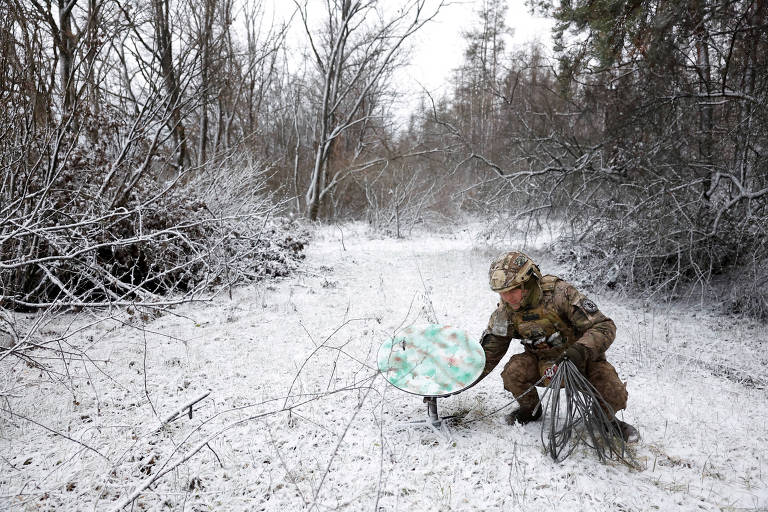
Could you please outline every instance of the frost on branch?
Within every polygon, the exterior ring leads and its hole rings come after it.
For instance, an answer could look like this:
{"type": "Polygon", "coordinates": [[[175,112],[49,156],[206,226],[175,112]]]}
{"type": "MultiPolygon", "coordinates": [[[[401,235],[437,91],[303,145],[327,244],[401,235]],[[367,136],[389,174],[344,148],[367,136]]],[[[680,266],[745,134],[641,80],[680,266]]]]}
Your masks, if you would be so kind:
{"type": "MultiPolygon", "coordinates": [[[[118,305],[132,303],[147,305],[197,297],[216,286],[229,285],[240,281],[287,275],[301,259],[306,236],[295,224],[273,216],[277,210],[271,197],[258,195],[258,188],[231,213],[205,199],[212,197],[203,191],[208,183],[182,175],[170,180],[148,179],[139,181],[132,186],[119,206],[113,200],[123,192],[99,193],[104,177],[98,167],[85,170],[70,166],[53,173],[29,173],[23,187],[12,189],[8,202],[3,203],[0,225],[0,306],[8,309],[27,310],[50,306],[118,305]]],[[[215,199],[221,202],[236,199],[219,190],[215,199]]]]}

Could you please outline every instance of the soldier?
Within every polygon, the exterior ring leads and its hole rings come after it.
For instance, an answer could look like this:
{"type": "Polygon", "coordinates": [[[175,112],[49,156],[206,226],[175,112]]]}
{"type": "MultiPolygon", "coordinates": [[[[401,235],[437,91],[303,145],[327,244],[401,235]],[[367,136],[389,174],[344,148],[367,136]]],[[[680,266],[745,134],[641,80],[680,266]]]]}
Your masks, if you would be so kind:
{"type": "MultiPolygon", "coordinates": [[[[481,343],[486,355],[486,366],[479,380],[492,371],[507,351],[512,338],[521,340],[525,352],[511,356],[501,374],[505,388],[517,398],[520,407],[508,416],[508,422],[523,424],[540,419],[541,413],[538,393],[535,389],[523,396],[519,396],[536,383],[548,368],[564,358],[569,359],[597,390],[611,409],[609,415],[626,408],[628,394],[625,384],[621,382],[613,366],[606,361],[605,353],[615,338],[616,327],[613,321],[600,312],[597,306],[570,284],[553,275],[542,275],[533,261],[522,252],[509,252],[498,257],[491,263],[489,274],[491,290],[500,294],[501,300],[482,336],[481,343]]],[[[639,433],[633,426],[614,417],[614,424],[626,442],[639,441],[639,433]]]]}

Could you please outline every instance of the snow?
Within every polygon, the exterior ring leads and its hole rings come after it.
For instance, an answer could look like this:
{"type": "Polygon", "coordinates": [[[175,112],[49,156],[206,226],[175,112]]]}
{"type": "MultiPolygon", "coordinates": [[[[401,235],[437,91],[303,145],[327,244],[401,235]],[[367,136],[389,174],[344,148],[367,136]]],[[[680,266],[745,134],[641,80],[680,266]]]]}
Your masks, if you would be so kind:
{"type": "MultiPolygon", "coordinates": [[[[560,464],[543,454],[538,425],[507,426],[502,413],[485,416],[509,402],[497,369],[474,389],[439,401],[441,414],[466,414],[451,430],[452,436],[406,423],[425,418],[426,407],[419,398],[391,387],[376,372],[376,353],[381,342],[406,325],[428,321],[455,325],[479,337],[498,299],[486,286],[488,261],[514,242],[484,238],[481,224],[455,226],[443,233],[424,233],[405,240],[378,237],[361,224],[317,227],[303,269],[292,277],[236,289],[207,303],[185,304],[157,317],[122,311],[84,313],[50,318],[42,336],[62,338],[62,346],[70,355],[62,359],[45,352],[49,372],[7,357],[0,364],[0,507],[4,510],[110,510],[136,491],[134,510],[511,510],[768,510],[768,411],[766,326],[667,304],[647,304],[602,294],[588,294],[618,325],[618,336],[607,356],[628,383],[629,407],[620,416],[638,427],[643,438],[634,451],[643,468],[637,472],[617,463],[602,463],[584,447],[560,464]],[[211,394],[196,405],[192,420],[185,415],[163,427],[160,420],[210,389],[211,394]],[[142,484],[167,469],[171,469],[142,491],[142,484]],[[75,355],[85,350],[91,361],[75,355]]],[[[534,241],[528,250],[547,274],[565,272],[546,253],[548,238],[534,241]]],[[[577,284],[588,282],[588,276],[559,275],[577,284]]],[[[522,348],[513,343],[510,354],[522,348]]]]}

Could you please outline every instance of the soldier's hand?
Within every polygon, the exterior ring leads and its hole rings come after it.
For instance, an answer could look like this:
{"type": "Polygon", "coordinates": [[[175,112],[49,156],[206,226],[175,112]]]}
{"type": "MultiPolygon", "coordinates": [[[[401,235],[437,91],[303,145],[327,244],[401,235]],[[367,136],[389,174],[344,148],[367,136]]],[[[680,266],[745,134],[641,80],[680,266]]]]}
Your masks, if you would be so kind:
{"type": "Polygon", "coordinates": [[[576,343],[569,347],[563,355],[562,359],[570,360],[578,369],[583,374],[585,374],[587,362],[589,358],[588,348],[583,345],[576,343]]]}

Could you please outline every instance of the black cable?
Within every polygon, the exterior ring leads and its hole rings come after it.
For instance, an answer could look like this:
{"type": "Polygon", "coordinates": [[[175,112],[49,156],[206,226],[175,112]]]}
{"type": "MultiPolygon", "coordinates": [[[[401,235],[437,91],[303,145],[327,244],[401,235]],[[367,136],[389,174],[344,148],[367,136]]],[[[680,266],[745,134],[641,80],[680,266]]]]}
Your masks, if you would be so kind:
{"type": "MultiPolygon", "coordinates": [[[[541,439],[546,452],[557,462],[562,462],[582,443],[595,450],[601,461],[615,459],[634,469],[640,469],[640,465],[626,448],[626,443],[622,433],[617,424],[611,407],[571,361],[565,360],[560,363],[548,386],[545,388],[537,409],[541,407],[543,413],[541,433],[541,439]],[[560,389],[564,390],[564,403],[561,399],[560,389]],[[549,395],[549,401],[546,406],[542,405],[549,395]]],[[[513,400],[488,413],[464,422],[466,425],[494,415],[513,404],[532,391],[547,378],[542,376],[539,380],[513,400]]]]}
{"type": "Polygon", "coordinates": [[[549,403],[543,407],[544,417],[542,421],[541,438],[546,452],[557,462],[565,460],[582,442],[594,450],[601,461],[614,459],[636,469],[640,466],[631,454],[627,451],[625,439],[614,417],[614,413],[612,409],[572,362],[565,360],[559,364],[556,372],[543,394],[540,405],[549,395],[549,403]]]}
{"type": "Polygon", "coordinates": [[[492,416],[505,409],[514,403],[518,402],[518,400],[532,391],[547,378],[543,376],[535,383],[522,393],[512,400],[508,402],[502,406],[488,413],[469,420],[463,422],[464,424],[468,424],[473,423],[492,416]]]}

